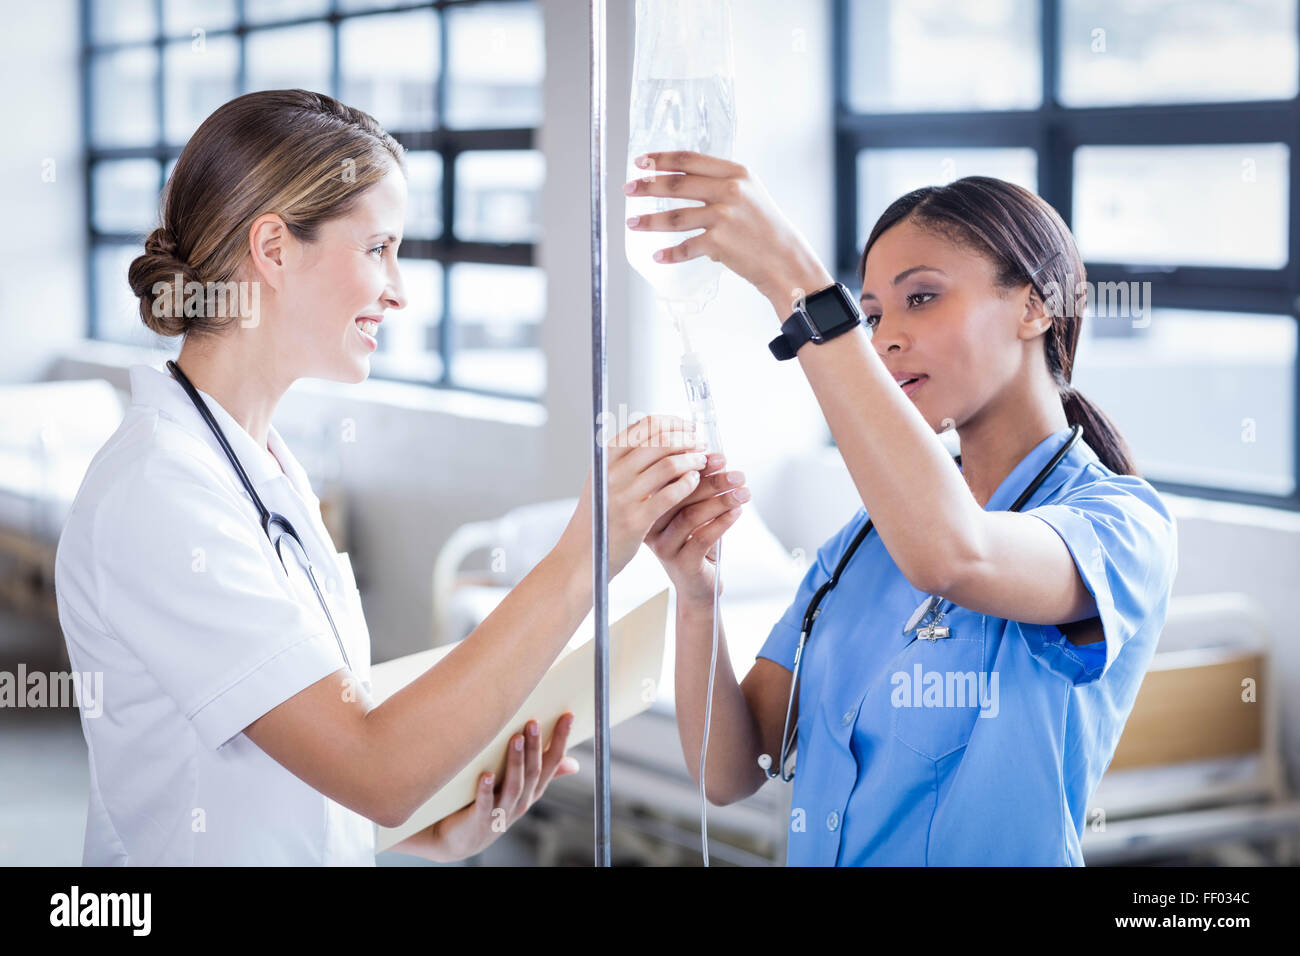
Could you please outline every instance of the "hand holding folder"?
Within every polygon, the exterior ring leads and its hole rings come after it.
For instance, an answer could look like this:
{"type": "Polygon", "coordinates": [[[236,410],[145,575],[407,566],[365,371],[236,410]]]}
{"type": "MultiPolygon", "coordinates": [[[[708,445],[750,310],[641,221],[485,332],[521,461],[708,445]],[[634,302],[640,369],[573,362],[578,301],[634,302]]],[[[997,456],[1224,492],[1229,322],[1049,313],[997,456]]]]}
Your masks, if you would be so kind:
{"type": "MultiPolygon", "coordinates": [[[[582,742],[594,735],[594,642],[589,640],[562,653],[512,719],[508,721],[494,740],[443,788],[436,793],[398,828],[377,827],[376,849],[381,852],[474,801],[479,774],[490,771],[503,780],[509,739],[531,718],[539,720],[544,750],[558,718],[567,711],[575,716],[568,738],[569,746],[582,742]]],[[[611,726],[648,709],[655,699],[662,666],[669,594],[665,589],[610,625],[609,688],[611,726]]],[[[451,644],[374,665],[371,672],[372,698],[377,705],[421,675],[457,645],[451,644]]]]}

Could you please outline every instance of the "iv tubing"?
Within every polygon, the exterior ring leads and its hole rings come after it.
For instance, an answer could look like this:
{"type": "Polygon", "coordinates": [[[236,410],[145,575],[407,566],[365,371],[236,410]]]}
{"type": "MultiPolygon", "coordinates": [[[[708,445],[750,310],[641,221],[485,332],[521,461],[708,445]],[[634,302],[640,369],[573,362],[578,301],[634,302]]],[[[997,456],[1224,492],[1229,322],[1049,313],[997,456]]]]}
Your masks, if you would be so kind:
{"type": "MultiPolygon", "coordinates": [[[[681,313],[668,301],[668,309],[682,340],[683,352],[681,369],[691,407],[693,421],[698,421],[700,406],[704,407],[708,431],[709,451],[722,452],[710,390],[702,361],[692,348],[687,330],[687,323],[683,321],[681,313]]],[[[719,641],[719,605],[721,570],[721,539],[715,543],[713,611],[712,616],[712,644],[706,694],[706,701],[698,776],[699,780],[702,858],[704,866],[709,867],[706,779],[707,749],[711,725],[711,714],[719,641]]]]}

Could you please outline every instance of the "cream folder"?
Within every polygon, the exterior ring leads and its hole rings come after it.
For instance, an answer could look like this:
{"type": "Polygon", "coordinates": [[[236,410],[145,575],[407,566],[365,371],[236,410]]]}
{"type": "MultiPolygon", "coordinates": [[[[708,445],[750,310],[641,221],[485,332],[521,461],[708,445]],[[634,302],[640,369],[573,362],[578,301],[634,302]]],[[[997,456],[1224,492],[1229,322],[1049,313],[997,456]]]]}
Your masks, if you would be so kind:
{"type": "MultiPolygon", "coordinates": [[[[570,748],[594,735],[594,641],[588,640],[563,652],[514,716],[482,752],[398,828],[377,827],[377,851],[383,851],[473,801],[480,773],[494,771],[497,781],[504,780],[507,740],[521,730],[530,717],[540,722],[543,748],[548,744],[556,720],[568,710],[575,718],[567,740],[570,748]]],[[[665,589],[610,625],[609,678],[610,721],[612,726],[647,709],[656,697],[663,659],[669,591],[665,589]]],[[[372,698],[376,706],[429,669],[457,645],[453,643],[374,665],[371,672],[372,698]]]]}

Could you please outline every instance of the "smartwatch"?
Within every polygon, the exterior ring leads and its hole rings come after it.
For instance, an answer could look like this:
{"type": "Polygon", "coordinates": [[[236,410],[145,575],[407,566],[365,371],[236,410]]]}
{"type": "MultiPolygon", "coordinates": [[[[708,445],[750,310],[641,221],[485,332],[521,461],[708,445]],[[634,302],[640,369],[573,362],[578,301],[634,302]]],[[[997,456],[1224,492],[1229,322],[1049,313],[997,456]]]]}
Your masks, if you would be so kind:
{"type": "Polygon", "coordinates": [[[786,360],[794,358],[799,348],[810,341],[819,345],[855,328],[862,322],[862,316],[848,289],[837,281],[832,285],[807,296],[793,314],[782,323],[781,334],[768,344],[777,360],[786,360]]]}

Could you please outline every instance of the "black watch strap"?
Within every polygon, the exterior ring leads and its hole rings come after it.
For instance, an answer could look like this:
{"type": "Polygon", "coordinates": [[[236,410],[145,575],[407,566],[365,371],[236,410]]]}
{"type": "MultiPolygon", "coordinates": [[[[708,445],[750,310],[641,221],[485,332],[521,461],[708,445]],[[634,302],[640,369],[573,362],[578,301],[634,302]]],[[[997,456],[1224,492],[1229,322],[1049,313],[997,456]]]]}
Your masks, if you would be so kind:
{"type": "Polygon", "coordinates": [[[855,328],[862,322],[862,316],[846,287],[838,282],[808,296],[792,315],[783,322],[780,335],[769,343],[769,349],[778,360],[791,360],[803,345],[810,341],[821,344],[855,328]]]}

